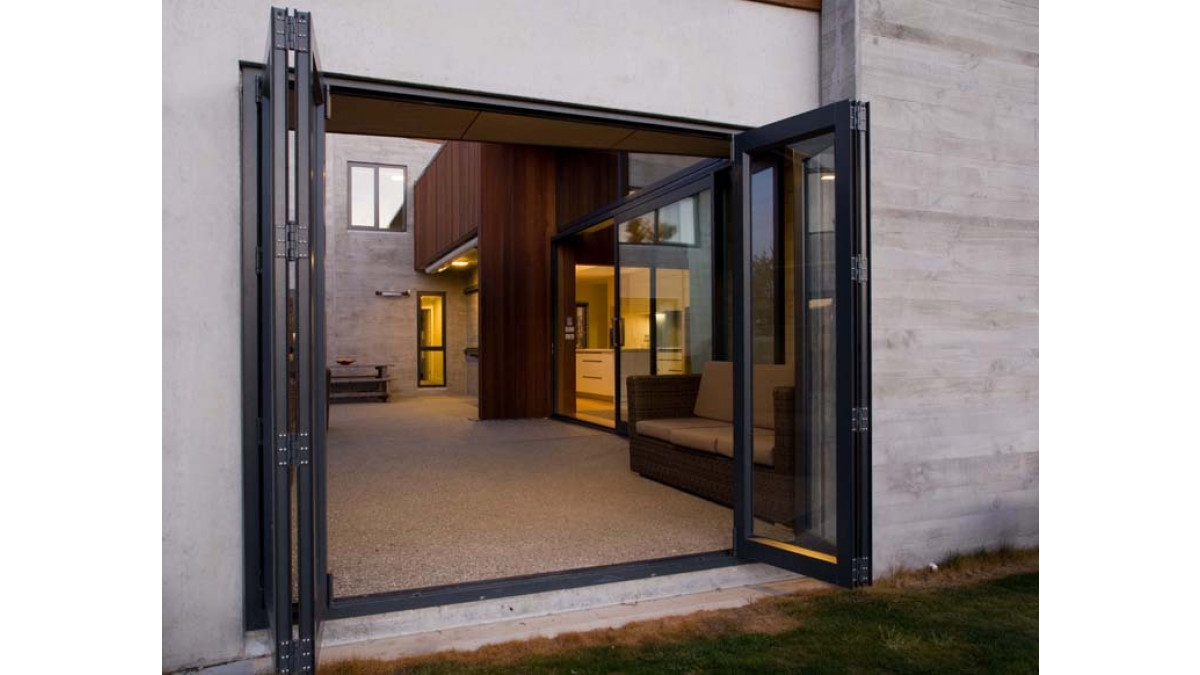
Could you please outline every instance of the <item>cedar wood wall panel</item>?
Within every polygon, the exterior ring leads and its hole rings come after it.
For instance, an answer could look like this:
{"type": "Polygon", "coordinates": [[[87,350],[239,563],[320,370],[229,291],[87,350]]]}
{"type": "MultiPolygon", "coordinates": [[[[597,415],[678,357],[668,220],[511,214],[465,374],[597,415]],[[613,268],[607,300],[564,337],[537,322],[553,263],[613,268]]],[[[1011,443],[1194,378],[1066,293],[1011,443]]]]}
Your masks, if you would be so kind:
{"type": "Polygon", "coordinates": [[[554,150],[527,146],[484,144],[481,155],[483,215],[480,228],[480,419],[545,417],[551,413],[550,337],[547,333],[551,319],[550,288],[550,239],[556,227],[554,190],[556,158],[554,150]]]}
{"type": "Polygon", "coordinates": [[[422,270],[478,233],[481,205],[479,189],[480,171],[480,149],[477,143],[452,141],[446,143],[414,187],[415,211],[414,215],[415,241],[414,269],[422,270]]]}
{"type": "MultiPolygon", "coordinates": [[[[552,255],[557,255],[557,275],[555,282],[558,291],[556,324],[564,323],[564,317],[574,317],[576,301],[575,288],[575,247],[570,245],[561,245],[556,247],[552,255]]],[[[576,349],[581,327],[576,325],[576,339],[567,341],[562,325],[555,325],[553,331],[555,346],[555,369],[561,382],[574,384],[576,380],[576,349]]],[[[575,415],[577,407],[575,388],[571,387],[558,387],[554,395],[556,412],[565,415],[575,415]]]]}
{"type": "Polygon", "coordinates": [[[559,149],[557,155],[556,182],[556,212],[559,227],[612,203],[619,197],[618,176],[618,153],[581,150],[559,149]]]}
{"type": "MultiPolygon", "coordinates": [[[[608,205],[618,197],[617,155],[613,153],[560,150],[530,146],[460,142],[447,142],[415,187],[416,269],[423,269],[473,236],[479,235],[480,415],[482,419],[544,417],[552,413],[552,382],[549,328],[551,320],[550,238],[560,224],[608,205]]],[[[563,271],[565,284],[573,289],[570,266],[563,271]]]]}

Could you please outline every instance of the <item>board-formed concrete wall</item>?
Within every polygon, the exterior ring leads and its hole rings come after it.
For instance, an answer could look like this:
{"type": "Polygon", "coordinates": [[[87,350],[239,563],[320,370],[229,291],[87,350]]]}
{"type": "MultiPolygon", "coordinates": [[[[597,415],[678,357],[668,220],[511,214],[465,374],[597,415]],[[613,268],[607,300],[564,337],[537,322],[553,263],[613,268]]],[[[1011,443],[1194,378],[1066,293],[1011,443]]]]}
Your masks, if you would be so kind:
{"type": "MultiPolygon", "coordinates": [[[[270,2],[263,0],[169,0],[163,6],[163,618],[163,667],[175,668],[236,658],[243,652],[240,367],[240,196],[238,60],[261,61],[266,51],[270,2]]],[[[717,123],[757,125],[818,105],[818,14],[742,0],[425,0],[400,3],[387,0],[307,0],[298,7],[311,12],[323,67],[333,72],[701,119],[717,123]]]]}
{"type": "Polygon", "coordinates": [[[871,102],[873,346],[874,555],[877,576],[897,566],[925,565],[950,553],[1005,544],[1024,546],[1038,544],[1038,3],[992,0],[958,3],[929,0],[825,0],[823,22],[824,93],[829,100],[854,96],[871,102]]]}
{"type": "Polygon", "coordinates": [[[477,388],[468,382],[468,360],[462,349],[476,345],[474,334],[469,330],[471,303],[463,291],[470,282],[471,273],[451,270],[434,276],[414,271],[414,211],[412,204],[413,187],[442,144],[411,139],[335,134],[326,135],[326,263],[327,355],[331,365],[335,358],[344,356],[357,359],[359,363],[390,363],[390,390],[397,397],[439,393],[466,394],[477,388]],[[358,162],[403,165],[407,167],[407,232],[374,232],[348,229],[348,186],[347,163],[358,162]],[[421,291],[446,292],[446,388],[417,388],[417,293],[421,291]],[[381,297],[374,294],[381,290],[412,290],[408,298],[381,297]]]}

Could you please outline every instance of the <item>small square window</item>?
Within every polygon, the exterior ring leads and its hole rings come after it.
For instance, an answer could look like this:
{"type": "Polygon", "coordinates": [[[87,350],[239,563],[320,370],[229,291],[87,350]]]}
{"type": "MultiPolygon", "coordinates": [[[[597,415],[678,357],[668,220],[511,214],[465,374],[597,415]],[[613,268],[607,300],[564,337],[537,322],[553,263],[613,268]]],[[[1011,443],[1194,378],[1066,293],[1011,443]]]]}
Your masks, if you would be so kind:
{"type": "Polygon", "coordinates": [[[349,228],[354,229],[364,229],[384,231],[406,231],[406,212],[407,168],[402,166],[351,163],[349,169],[349,228]]]}

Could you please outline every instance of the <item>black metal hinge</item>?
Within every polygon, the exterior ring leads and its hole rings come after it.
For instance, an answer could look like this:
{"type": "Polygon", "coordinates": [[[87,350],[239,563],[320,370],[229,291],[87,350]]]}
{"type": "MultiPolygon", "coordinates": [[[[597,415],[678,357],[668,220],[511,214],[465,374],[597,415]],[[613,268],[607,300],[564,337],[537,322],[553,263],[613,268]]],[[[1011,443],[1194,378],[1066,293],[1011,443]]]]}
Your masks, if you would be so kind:
{"type": "Polygon", "coordinates": [[[870,419],[869,408],[865,407],[856,407],[852,409],[852,432],[864,432],[869,430],[870,426],[870,419]]]}
{"type": "Polygon", "coordinates": [[[289,46],[297,52],[308,52],[310,49],[310,33],[309,20],[310,16],[308,12],[296,12],[295,16],[289,18],[292,34],[292,44],[289,46]]]}
{"type": "Polygon", "coordinates": [[[851,560],[852,573],[851,580],[851,585],[855,587],[869,585],[871,582],[871,576],[870,559],[867,557],[858,557],[851,560]]]}
{"type": "Polygon", "coordinates": [[[295,672],[293,668],[296,654],[294,642],[289,640],[283,640],[276,643],[276,651],[275,656],[277,673],[281,675],[288,675],[295,672]]]}
{"type": "Polygon", "coordinates": [[[295,667],[299,673],[310,673],[314,672],[315,660],[314,656],[313,641],[306,638],[294,641],[296,654],[293,662],[295,667]]]}
{"type": "Polygon", "coordinates": [[[869,269],[867,257],[862,254],[857,254],[852,257],[851,262],[851,279],[855,282],[866,282],[869,278],[869,269]]]}
{"type": "Polygon", "coordinates": [[[281,467],[290,466],[305,466],[311,461],[311,450],[308,432],[287,432],[278,435],[276,447],[276,464],[281,467]]]}
{"type": "Polygon", "coordinates": [[[274,8],[272,14],[272,19],[273,47],[276,49],[287,49],[291,47],[289,43],[291,28],[291,18],[287,13],[286,9],[278,8],[274,8]]]}
{"type": "Polygon", "coordinates": [[[287,221],[280,232],[277,231],[276,244],[276,257],[292,261],[299,260],[307,257],[309,253],[308,240],[308,226],[301,226],[293,221],[287,221]]]}
{"type": "Polygon", "coordinates": [[[312,639],[294,639],[281,641],[276,646],[276,671],[280,674],[290,675],[294,673],[313,673],[315,665],[314,651],[312,647],[312,639]]]}
{"type": "Polygon", "coordinates": [[[851,129],[854,130],[866,131],[868,125],[866,105],[860,102],[851,102],[851,129]]]}

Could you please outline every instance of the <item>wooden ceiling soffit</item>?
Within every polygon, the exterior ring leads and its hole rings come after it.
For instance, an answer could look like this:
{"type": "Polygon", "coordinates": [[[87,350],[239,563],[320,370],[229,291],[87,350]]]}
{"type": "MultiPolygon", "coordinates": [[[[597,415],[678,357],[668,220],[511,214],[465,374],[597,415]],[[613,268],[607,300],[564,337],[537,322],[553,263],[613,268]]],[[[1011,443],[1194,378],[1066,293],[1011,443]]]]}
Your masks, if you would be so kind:
{"type": "Polygon", "coordinates": [[[335,133],[441,139],[460,139],[478,113],[474,110],[403,101],[344,95],[336,95],[331,103],[331,115],[326,126],[328,132],[335,133]]]}
{"type": "Polygon", "coordinates": [[[523,115],[489,112],[482,112],[468,130],[462,140],[586,148],[610,148],[631,133],[631,129],[621,127],[523,115]]]}
{"type": "Polygon", "coordinates": [[[728,156],[729,138],[649,130],[611,124],[602,124],[536,116],[485,111],[417,102],[339,94],[331,101],[331,115],[325,128],[331,133],[520,144],[576,148],[716,157],[728,156]]]}
{"type": "Polygon", "coordinates": [[[611,149],[635,152],[687,155],[714,157],[728,157],[730,149],[729,137],[719,138],[645,130],[637,130],[611,149]]]}

